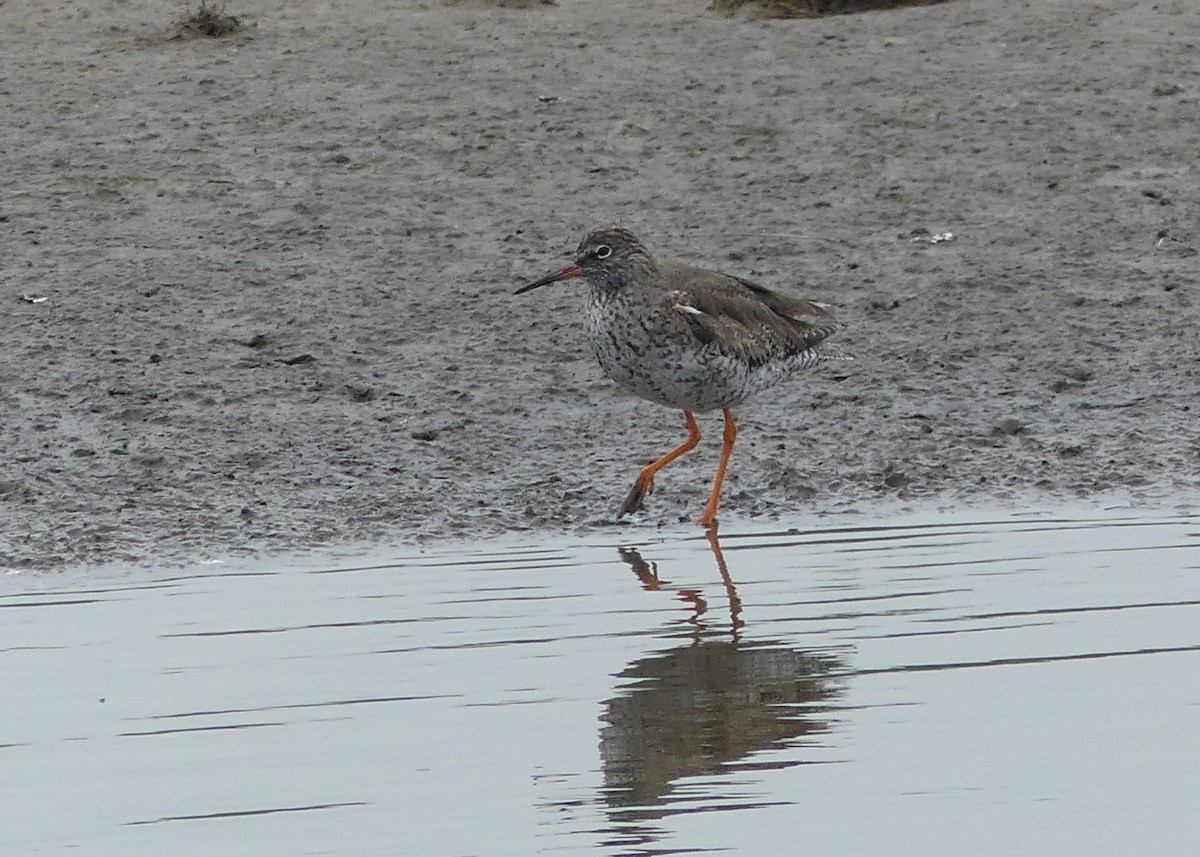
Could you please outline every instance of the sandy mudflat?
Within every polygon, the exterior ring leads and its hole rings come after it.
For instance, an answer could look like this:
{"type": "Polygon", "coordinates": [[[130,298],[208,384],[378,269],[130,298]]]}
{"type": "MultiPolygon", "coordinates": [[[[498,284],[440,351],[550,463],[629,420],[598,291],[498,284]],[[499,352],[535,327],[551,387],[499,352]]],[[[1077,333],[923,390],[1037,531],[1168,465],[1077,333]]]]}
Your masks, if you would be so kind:
{"type": "MultiPolygon", "coordinates": [[[[743,432],[722,506],[730,520],[870,508],[879,500],[1050,504],[1114,491],[1139,503],[1186,501],[1200,485],[1197,153],[1200,149],[1200,5],[1185,0],[1022,3],[980,0],[811,21],[728,20],[705,11],[703,0],[568,0],[524,10],[367,0],[230,3],[253,28],[222,41],[143,41],[186,7],[148,0],[20,3],[0,1],[0,89],[3,93],[0,304],[0,567],[160,561],[374,538],[404,540],[606,525],[639,465],[683,438],[682,416],[621,395],[602,377],[582,339],[582,294],[567,284],[514,299],[512,288],[562,262],[588,227],[620,221],[641,234],[652,249],[834,303],[856,362],[798,377],[740,411],[743,432]]],[[[705,445],[664,474],[637,528],[676,521],[701,509],[716,460],[719,419],[707,417],[705,445]]]]}

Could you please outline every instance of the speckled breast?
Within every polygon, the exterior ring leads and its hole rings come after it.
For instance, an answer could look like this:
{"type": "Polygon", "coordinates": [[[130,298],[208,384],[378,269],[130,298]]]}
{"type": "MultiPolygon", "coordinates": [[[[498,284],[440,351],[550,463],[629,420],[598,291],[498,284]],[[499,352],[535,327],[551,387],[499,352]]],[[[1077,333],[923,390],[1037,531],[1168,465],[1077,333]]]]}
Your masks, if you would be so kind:
{"type": "Polygon", "coordinates": [[[772,386],[801,366],[800,361],[782,360],[753,367],[744,362],[721,353],[716,346],[698,344],[683,322],[614,296],[594,298],[589,302],[587,332],[598,361],[606,374],[623,388],[641,397],[665,406],[700,412],[736,405],[754,394],[772,386]]]}

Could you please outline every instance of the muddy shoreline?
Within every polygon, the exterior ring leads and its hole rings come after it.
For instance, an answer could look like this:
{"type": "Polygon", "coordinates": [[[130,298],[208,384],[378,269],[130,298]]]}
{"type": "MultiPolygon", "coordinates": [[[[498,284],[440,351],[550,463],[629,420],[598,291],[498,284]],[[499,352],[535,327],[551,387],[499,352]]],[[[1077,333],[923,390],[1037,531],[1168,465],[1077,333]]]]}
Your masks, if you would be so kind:
{"type": "MultiPolygon", "coordinates": [[[[1131,504],[1179,502],[1200,487],[1195,124],[1200,84],[1187,35],[1200,29],[1200,8],[1184,3],[1070,2],[1012,10],[981,0],[817,20],[759,21],[720,18],[699,2],[569,1],[522,10],[416,4],[245,2],[229,9],[254,25],[238,38],[165,43],[140,37],[168,24],[160,4],[132,0],[87,11],[65,2],[0,6],[0,71],[11,107],[0,144],[8,154],[2,206],[0,568],[46,568],[106,562],[156,563],[377,539],[401,542],[607,526],[638,466],[683,438],[681,415],[618,394],[582,344],[582,295],[564,287],[514,299],[512,288],[563,261],[587,228],[617,221],[639,232],[653,250],[832,303],[855,361],[798,377],[738,413],[743,430],[721,508],[731,521],[849,511],[893,502],[1051,504],[1115,492],[1131,504]]],[[[635,529],[677,522],[702,508],[719,446],[719,419],[706,418],[702,447],[666,472],[635,529]]]]}

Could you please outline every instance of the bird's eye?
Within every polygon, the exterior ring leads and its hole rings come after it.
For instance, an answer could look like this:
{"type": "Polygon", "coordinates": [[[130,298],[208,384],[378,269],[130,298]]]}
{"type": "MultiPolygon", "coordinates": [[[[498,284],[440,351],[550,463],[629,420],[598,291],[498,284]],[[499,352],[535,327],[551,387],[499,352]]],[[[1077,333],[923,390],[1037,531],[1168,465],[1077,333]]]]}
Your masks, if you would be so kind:
{"type": "Polygon", "coordinates": [[[594,249],[593,254],[595,258],[600,259],[608,258],[612,253],[612,248],[607,245],[599,245],[594,249]]]}

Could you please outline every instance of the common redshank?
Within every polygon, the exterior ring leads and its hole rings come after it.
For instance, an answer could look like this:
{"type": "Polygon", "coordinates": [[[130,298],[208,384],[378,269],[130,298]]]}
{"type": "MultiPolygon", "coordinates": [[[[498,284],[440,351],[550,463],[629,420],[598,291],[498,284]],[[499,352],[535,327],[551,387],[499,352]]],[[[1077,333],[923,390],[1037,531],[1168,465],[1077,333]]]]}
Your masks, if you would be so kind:
{"type": "Polygon", "coordinates": [[[517,295],[560,281],[581,277],[590,287],[586,330],[597,358],[605,373],[620,386],[647,400],[684,411],[689,436],[683,443],[642,469],[618,512],[618,518],[641,508],[660,470],[697,446],[702,436],[693,413],[722,409],[724,418],[723,448],[708,504],[697,522],[714,527],[724,478],[738,432],[732,408],[797,371],[814,367],[827,359],[849,359],[824,341],[838,328],[825,303],[782,295],[737,277],[676,262],[657,262],[632,232],[618,226],[593,231],[582,240],[572,263],[516,290],[517,295]]]}

